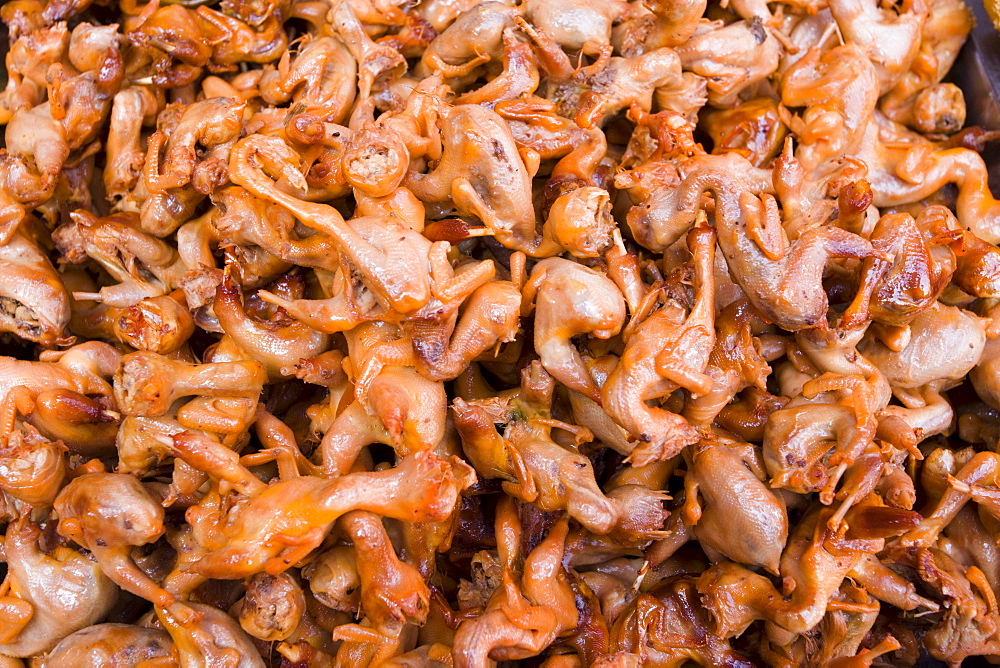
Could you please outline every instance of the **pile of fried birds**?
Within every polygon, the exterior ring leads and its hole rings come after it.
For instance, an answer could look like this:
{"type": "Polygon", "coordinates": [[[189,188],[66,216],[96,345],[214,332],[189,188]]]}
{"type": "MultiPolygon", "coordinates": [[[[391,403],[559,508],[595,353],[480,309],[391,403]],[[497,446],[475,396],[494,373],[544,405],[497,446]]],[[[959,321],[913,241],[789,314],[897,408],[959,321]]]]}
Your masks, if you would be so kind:
{"type": "Polygon", "coordinates": [[[979,151],[996,134],[966,125],[963,92],[944,80],[973,24],[962,0],[633,0],[271,0],[173,1],[11,0],[0,9],[9,37],[6,87],[0,95],[0,327],[7,341],[0,362],[0,666],[241,667],[369,666],[477,668],[515,661],[548,668],[657,666],[896,666],[1000,656],[1000,209],[979,151]]]}

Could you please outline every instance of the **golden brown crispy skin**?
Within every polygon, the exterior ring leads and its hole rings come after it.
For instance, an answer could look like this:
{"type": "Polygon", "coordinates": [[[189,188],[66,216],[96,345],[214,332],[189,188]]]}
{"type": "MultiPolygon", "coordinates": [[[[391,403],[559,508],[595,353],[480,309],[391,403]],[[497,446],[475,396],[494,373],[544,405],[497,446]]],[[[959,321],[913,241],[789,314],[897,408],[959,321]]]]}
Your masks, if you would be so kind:
{"type": "Polygon", "coordinates": [[[38,543],[42,530],[24,517],[8,525],[4,545],[4,552],[8,570],[1,610],[5,629],[0,648],[5,656],[28,657],[49,651],[67,635],[97,622],[105,616],[115,604],[119,593],[117,588],[94,558],[67,547],[58,547],[50,554],[42,550],[38,543]]]}
{"type": "Polygon", "coordinates": [[[956,666],[969,656],[1000,661],[1000,212],[982,152],[998,130],[966,127],[966,98],[948,76],[973,25],[970,9],[957,0],[422,0],[13,0],[0,4],[7,44],[0,121],[0,665],[481,667],[522,662],[553,668],[666,666],[910,666],[926,655],[956,666]]]}
{"type": "Polygon", "coordinates": [[[164,631],[125,624],[105,623],[91,626],[65,637],[46,657],[42,665],[103,665],[118,663],[124,665],[160,661],[177,661],[177,651],[169,635],[164,631]]]}

